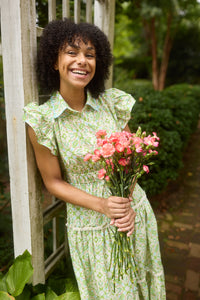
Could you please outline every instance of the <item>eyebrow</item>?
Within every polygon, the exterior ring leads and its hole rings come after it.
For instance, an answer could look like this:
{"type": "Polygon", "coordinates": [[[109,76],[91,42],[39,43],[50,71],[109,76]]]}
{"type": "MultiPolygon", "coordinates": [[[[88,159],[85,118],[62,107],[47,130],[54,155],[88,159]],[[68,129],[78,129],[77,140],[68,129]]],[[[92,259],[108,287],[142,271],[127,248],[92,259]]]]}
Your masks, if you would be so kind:
{"type": "MultiPolygon", "coordinates": [[[[67,45],[67,47],[71,47],[76,49],[80,49],[81,47],[75,44],[71,44],[67,45]]],[[[90,46],[86,48],[88,49],[86,50],[90,50],[95,51],[95,48],[90,46]]]]}

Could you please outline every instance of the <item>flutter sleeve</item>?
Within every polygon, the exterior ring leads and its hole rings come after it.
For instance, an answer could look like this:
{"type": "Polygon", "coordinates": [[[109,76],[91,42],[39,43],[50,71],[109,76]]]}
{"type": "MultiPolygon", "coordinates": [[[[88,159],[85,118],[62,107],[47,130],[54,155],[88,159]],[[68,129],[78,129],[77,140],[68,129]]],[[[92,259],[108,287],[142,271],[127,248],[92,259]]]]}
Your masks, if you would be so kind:
{"type": "Polygon", "coordinates": [[[106,99],[118,122],[121,128],[124,129],[130,119],[131,115],[132,108],[135,103],[135,100],[131,95],[124,92],[115,88],[113,88],[106,91],[106,99]]]}
{"type": "Polygon", "coordinates": [[[54,120],[51,111],[50,111],[43,105],[39,106],[37,103],[33,102],[28,104],[28,105],[24,107],[24,116],[23,118],[26,123],[30,126],[31,126],[35,133],[37,138],[38,143],[46,147],[50,150],[52,154],[58,156],[54,130],[53,131],[54,125],[54,120]]]}

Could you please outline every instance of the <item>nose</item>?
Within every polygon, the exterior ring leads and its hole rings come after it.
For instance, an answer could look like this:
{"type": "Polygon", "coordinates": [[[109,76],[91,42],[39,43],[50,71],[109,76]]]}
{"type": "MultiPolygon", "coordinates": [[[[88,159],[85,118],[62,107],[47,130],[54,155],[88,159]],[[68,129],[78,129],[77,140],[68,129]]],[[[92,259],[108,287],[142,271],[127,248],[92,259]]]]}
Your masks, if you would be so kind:
{"type": "Polygon", "coordinates": [[[83,53],[79,53],[79,55],[77,57],[77,61],[78,65],[86,65],[86,58],[84,54],[83,53]]]}

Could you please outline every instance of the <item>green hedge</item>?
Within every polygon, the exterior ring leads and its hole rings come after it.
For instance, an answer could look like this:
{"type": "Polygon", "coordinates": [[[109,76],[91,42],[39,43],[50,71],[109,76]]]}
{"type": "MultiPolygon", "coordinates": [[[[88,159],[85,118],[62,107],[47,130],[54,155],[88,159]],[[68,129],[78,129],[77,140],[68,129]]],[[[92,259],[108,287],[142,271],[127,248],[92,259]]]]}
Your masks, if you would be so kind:
{"type": "Polygon", "coordinates": [[[136,103],[132,111],[132,117],[129,123],[130,129],[134,132],[139,126],[148,133],[156,132],[160,138],[160,144],[158,149],[159,153],[155,158],[155,163],[151,168],[151,173],[143,176],[140,180],[140,184],[146,191],[149,197],[150,196],[157,194],[163,190],[167,185],[169,180],[175,180],[179,173],[181,167],[183,167],[183,153],[191,135],[197,127],[200,109],[200,86],[192,86],[185,84],[174,85],[161,92],[154,91],[151,86],[147,85],[143,87],[137,84],[134,86],[129,85],[129,90],[126,91],[130,93],[136,98],[136,103]]]}

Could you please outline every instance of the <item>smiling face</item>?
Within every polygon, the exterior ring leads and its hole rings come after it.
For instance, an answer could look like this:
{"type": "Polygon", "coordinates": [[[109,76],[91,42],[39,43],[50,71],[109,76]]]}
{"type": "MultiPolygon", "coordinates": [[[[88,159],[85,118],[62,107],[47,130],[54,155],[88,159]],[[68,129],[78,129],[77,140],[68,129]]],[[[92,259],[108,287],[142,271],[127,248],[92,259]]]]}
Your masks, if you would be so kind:
{"type": "Polygon", "coordinates": [[[59,52],[58,59],[56,64],[55,69],[59,71],[60,77],[60,92],[63,90],[76,89],[81,90],[79,89],[85,90],[84,89],[92,79],[94,77],[96,68],[96,58],[95,49],[93,45],[88,41],[86,45],[83,41],[75,40],[74,44],[64,46],[59,52]]]}

